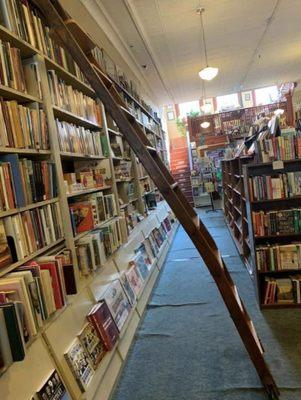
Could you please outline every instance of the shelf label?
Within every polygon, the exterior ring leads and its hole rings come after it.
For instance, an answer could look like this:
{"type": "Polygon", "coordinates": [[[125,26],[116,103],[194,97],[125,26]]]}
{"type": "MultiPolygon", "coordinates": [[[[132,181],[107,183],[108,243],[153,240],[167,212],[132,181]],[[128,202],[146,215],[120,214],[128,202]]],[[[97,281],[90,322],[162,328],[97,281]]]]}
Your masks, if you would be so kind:
{"type": "Polygon", "coordinates": [[[284,164],[282,160],[277,160],[279,161],[274,161],[272,164],[273,170],[277,170],[282,169],[284,168],[284,164]]]}

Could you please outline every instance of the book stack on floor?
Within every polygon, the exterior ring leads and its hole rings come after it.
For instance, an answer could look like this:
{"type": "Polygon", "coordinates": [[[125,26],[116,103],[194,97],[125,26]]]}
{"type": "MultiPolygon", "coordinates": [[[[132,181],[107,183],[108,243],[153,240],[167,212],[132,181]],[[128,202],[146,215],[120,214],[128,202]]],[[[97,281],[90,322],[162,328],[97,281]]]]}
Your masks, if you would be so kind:
{"type": "MultiPolygon", "coordinates": [[[[116,358],[120,354],[115,350],[125,337],[129,344],[159,272],[158,262],[162,263],[168,249],[171,226],[168,207],[165,202],[145,201],[147,193],[155,190],[154,186],[111,117],[107,113],[71,56],[50,37],[50,29],[30,1],[16,0],[2,0],[0,6],[0,47],[0,244],[0,393],[7,393],[12,399],[37,398],[80,398],[79,388],[89,387],[86,399],[91,400],[101,384],[111,387],[111,364],[104,361],[101,368],[97,368],[107,353],[116,358]],[[118,273],[117,279],[126,297],[128,316],[113,314],[112,304],[106,296],[102,310],[93,310],[111,317],[111,326],[116,326],[118,341],[111,343],[98,334],[102,331],[93,325],[92,313],[85,323],[77,317],[85,310],[85,315],[90,314],[85,305],[92,306],[89,286],[108,273],[118,273]],[[64,355],[78,334],[78,341],[68,355],[69,365],[82,363],[86,378],[73,380],[64,355]],[[132,295],[125,271],[119,271],[116,258],[120,255],[125,260],[131,259],[130,275],[134,278],[134,265],[137,285],[132,295]],[[97,377],[92,386],[88,382],[91,373],[97,377]],[[23,380],[29,383],[24,387],[18,384],[23,380]],[[145,235],[141,232],[150,228],[152,232],[145,235]],[[132,244],[139,236],[139,247],[132,244]],[[12,361],[22,362],[21,367],[12,361]],[[140,247],[139,254],[133,250],[140,247]],[[134,307],[139,304],[139,312],[134,307]]],[[[133,86],[116,83],[121,92],[125,86],[130,90],[124,93],[132,112],[152,137],[160,154],[166,158],[160,121],[148,106],[135,97],[133,86]]],[[[123,345],[122,358],[129,348],[123,345]]]]}
{"type": "Polygon", "coordinates": [[[258,290],[258,296],[261,307],[267,308],[286,307],[295,307],[300,305],[301,241],[301,210],[299,206],[301,193],[301,175],[300,162],[294,158],[299,154],[291,151],[298,142],[298,134],[291,135],[291,136],[272,139],[272,147],[269,152],[273,149],[277,155],[273,161],[246,166],[244,173],[245,185],[247,193],[249,226],[251,227],[250,243],[252,247],[253,270],[258,290]],[[282,155],[295,155],[291,161],[285,157],[283,162],[276,159],[282,155]]]}

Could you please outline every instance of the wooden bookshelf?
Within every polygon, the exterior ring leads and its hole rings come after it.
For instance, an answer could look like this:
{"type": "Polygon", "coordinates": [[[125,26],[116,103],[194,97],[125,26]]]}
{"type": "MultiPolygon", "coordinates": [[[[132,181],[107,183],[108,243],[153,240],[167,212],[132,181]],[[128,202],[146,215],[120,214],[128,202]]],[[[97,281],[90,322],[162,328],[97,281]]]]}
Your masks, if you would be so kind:
{"type": "MultiPolygon", "coordinates": [[[[45,321],[42,327],[30,343],[30,350],[22,363],[14,363],[5,371],[0,372],[0,392],[7,393],[9,387],[9,397],[18,400],[32,397],[45,381],[53,369],[58,370],[73,399],[84,399],[91,400],[104,388],[108,398],[111,387],[115,381],[127,354],[151,292],[177,227],[176,222],[155,259],[136,305],[132,309],[131,314],[114,349],[108,353],[98,369],[86,393],[82,394],[63,357],[65,350],[82,329],[86,314],[95,302],[91,289],[92,284],[103,284],[107,274],[118,274],[127,267],[129,259],[133,256],[135,250],[148,235],[145,231],[156,228],[169,213],[169,208],[165,202],[159,202],[157,210],[149,211],[145,199],[145,192],[142,188],[140,182],[149,182],[149,193],[155,189],[150,177],[144,172],[142,177],[139,173],[139,163],[132,151],[122,157],[113,157],[112,152],[105,156],[101,156],[61,151],[56,124],[56,119],[74,124],[106,136],[109,147],[114,140],[114,136],[123,139],[123,135],[113,126],[103,104],[100,104],[103,123],[101,126],[53,104],[48,79],[48,71],[54,70],[58,78],[62,79],[73,88],[94,99],[95,93],[90,86],[36,48],[5,28],[0,26],[0,39],[9,42],[20,50],[22,60],[31,61],[37,65],[43,98],[39,99],[31,94],[0,85],[0,95],[5,100],[16,100],[18,104],[27,105],[33,103],[45,112],[49,131],[50,146],[48,150],[24,148],[0,147],[0,154],[15,154],[36,160],[49,160],[55,164],[58,194],[55,198],[0,212],[0,219],[59,202],[63,225],[63,237],[0,270],[1,277],[39,256],[52,254],[56,249],[69,248],[72,254],[78,293],[68,297],[67,305],[45,321]],[[135,209],[143,217],[128,232],[127,238],[120,237],[115,249],[101,268],[87,277],[80,273],[76,250],[78,243],[89,231],[74,235],[70,217],[69,206],[72,201],[84,199],[88,195],[100,191],[114,195],[117,211],[117,215],[100,223],[96,229],[114,222],[119,224],[135,209]],[[67,193],[63,174],[77,161],[108,161],[108,171],[111,175],[111,182],[104,186],[67,193]],[[132,163],[131,177],[119,180],[115,179],[114,166],[125,161],[132,163]],[[125,185],[133,184],[136,190],[123,205],[118,204],[125,185]]],[[[160,122],[145,105],[142,99],[138,101],[129,91],[117,82],[119,92],[123,93],[132,109],[131,113],[153,139],[164,162],[167,163],[167,156],[165,138],[160,122]]]]}
{"type": "Polygon", "coordinates": [[[247,205],[246,209],[249,229],[250,257],[250,264],[255,285],[258,300],[260,307],[265,309],[288,308],[292,308],[301,307],[300,303],[286,304],[279,304],[275,303],[269,304],[265,304],[265,296],[266,284],[265,280],[267,277],[276,279],[281,278],[288,278],[296,274],[301,274],[301,269],[260,270],[257,260],[256,253],[257,246],[262,246],[285,245],[293,243],[301,243],[301,233],[270,234],[264,235],[255,235],[255,229],[252,217],[252,212],[268,212],[295,209],[300,207],[300,196],[290,197],[286,198],[272,199],[255,200],[251,197],[249,185],[249,180],[257,176],[275,176],[280,173],[284,173],[301,171],[300,160],[288,160],[283,163],[283,169],[273,169],[273,162],[246,165],[243,167],[244,185],[246,195],[247,205]]]}
{"type": "Polygon", "coordinates": [[[231,235],[238,250],[244,261],[250,273],[250,253],[249,230],[249,224],[247,219],[245,191],[243,181],[243,166],[252,161],[252,157],[242,157],[223,161],[222,162],[222,174],[223,196],[223,206],[226,223],[231,235]]]}

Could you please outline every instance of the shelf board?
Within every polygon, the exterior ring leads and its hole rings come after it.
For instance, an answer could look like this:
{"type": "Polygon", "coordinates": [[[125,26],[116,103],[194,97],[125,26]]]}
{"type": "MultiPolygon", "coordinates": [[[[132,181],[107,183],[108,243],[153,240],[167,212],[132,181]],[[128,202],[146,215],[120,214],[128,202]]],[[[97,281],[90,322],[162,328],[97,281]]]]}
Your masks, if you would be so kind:
{"type": "Polygon", "coordinates": [[[99,125],[92,122],[86,119],[76,115],[68,111],[54,105],[52,106],[55,118],[59,118],[61,120],[79,125],[87,128],[96,130],[96,129],[100,130],[102,129],[99,125]]]}
{"type": "Polygon", "coordinates": [[[44,57],[47,69],[52,69],[56,71],[56,72],[67,84],[72,85],[72,87],[78,90],[91,97],[95,97],[95,92],[90,86],[83,82],[78,78],[63,67],[47,56],[44,55],[44,57]]]}
{"type": "Polygon", "coordinates": [[[15,153],[29,155],[50,155],[52,151],[48,150],[39,150],[35,149],[19,148],[4,147],[0,147],[0,153],[15,153]]]}
{"type": "Polygon", "coordinates": [[[291,304],[262,304],[259,306],[263,309],[268,309],[285,308],[299,308],[301,307],[301,303],[293,303],[291,304]]]}
{"type": "MultiPolygon", "coordinates": [[[[287,198],[274,199],[270,199],[256,200],[251,201],[251,204],[255,204],[254,205],[258,204],[274,202],[291,201],[300,201],[301,199],[301,194],[300,196],[296,196],[287,198]]],[[[300,163],[300,160],[299,161],[300,163]]]]}
{"type": "Polygon", "coordinates": [[[33,203],[24,207],[11,209],[9,210],[4,211],[0,211],[0,218],[2,218],[13,215],[19,213],[36,208],[49,204],[51,204],[56,202],[59,200],[57,196],[56,198],[35,203],[33,203]]]}
{"type": "Polygon", "coordinates": [[[143,180],[149,178],[149,177],[150,176],[146,175],[138,178],[140,179],[138,180],[143,180]]]}
{"type": "Polygon", "coordinates": [[[36,97],[24,92],[22,92],[10,87],[2,85],[0,85],[0,96],[4,98],[6,101],[6,99],[11,100],[16,100],[19,102],[33,102],[42,103],[42,100],[36,97]]]}
{"type": "Polygon", "coordinates": [[[277,235],[273,235],[255,236],[255,240],[265,240],[277,238],[284,238],[288,237],[288,238],[292,237],[293,238],[297,237],[301,237],[301,232],[299,233],[292,233],[277,235]]]}
{"type": "Polygon", "coordinates": [[[78,196],[92,193],[104,190],[111,189],[111,186],[104,186],[100,188],[96,188],[84,190],[72,193],[67,194],[67,198],[70,198],[78,196]]]}
{"type": "Polygon", "coordinates": [[[106,159],[107,157],[95,155],[82,154],[78,153],[64,152],[60,152],[61,157],[64,158],[70,158],[79,159],[77,158],[84,159],[97,160],[106,159]]]}
{"type": "Polygon", "coordinates": [[[134,179],[132,176],[131,178],[121,179],[115,179],[116,183],[119,183],[130,182],[134,179]]]}
{"type": "Polygon", "coordinates": [[[282,274],[288,273],[290,274],[295,273],[299,274],[301,273],[301,269],[284,269],[280,270],[268,271],[263,271],[259,270],[258,273],[261,275],[265,275],[282,274]]]}
{"type": "Polygon", "coordinates": [[[122,137],[123,136],[121,132],[116,131],[111,128],[107,128],[108,132],[117,136],[121,136],[122,137]]]}
{"type": "Polygon", "coordinates": [[[119,218],[118,216],[114,216],[94,226],[94,228],[90,230],[85,231],[80,233],[75,236],[74,237],[74,241],[77,241],[94,230],[102,227],[106,225],[106,224],[111,222],[119,218]]]}
{"type": "Polygon", "coordinates": [[[20,49],[22,57],[23,56],[29,57],[39,53],[39,50],[36,49],[17,35],[6,28],[4,26],[0,25],[0,29],[1,39],[7,41],[8,41],[14,46],[15,46],[20,49]]]}
{"type": "Polygon", "coordinates": [[[46,252],[47,251],[61,243],[65,240],[65,238],[61,238],[47,246],[44,247],[31,254],[23,259],[18,261],[14,263],[9,266],[5,267],[0,270],[0,277],[12,271],[18,267],[46,252]]]}

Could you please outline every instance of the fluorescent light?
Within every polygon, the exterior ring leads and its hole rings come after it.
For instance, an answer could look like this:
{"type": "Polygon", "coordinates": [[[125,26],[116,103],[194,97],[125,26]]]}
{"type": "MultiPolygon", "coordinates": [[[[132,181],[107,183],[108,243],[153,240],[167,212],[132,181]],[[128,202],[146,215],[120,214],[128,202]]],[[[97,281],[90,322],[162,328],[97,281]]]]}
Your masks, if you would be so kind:
{"type": "Polygon", "coordinates": [[[205,121],[201,123],[200,126],[205,129],[209,127],[210,126],[210,122],[206,121],[205,121]]]}
{"type": "Polygon", "coordinates": [[[274,115],[279,116],[277,115],[282,115],[284,113],[284,109],[281,109],[279,108],[274,111],[274,115]]]}
{"type": "Polygon", "coordinates": [[[209,67],[209,66],[199,71],[199,75],[201,79],[209,81],[213,79],[217,76],[219,69],[215,67],[209,67]]]}

